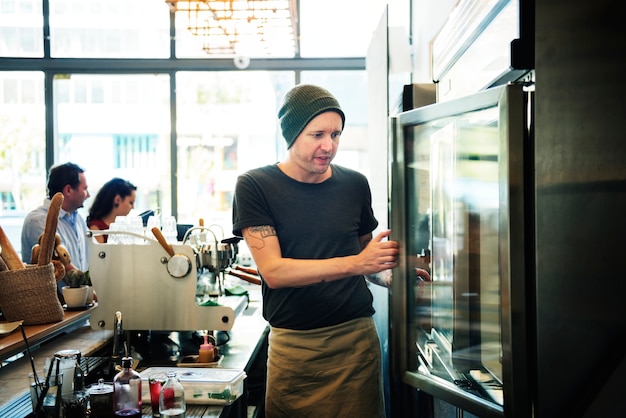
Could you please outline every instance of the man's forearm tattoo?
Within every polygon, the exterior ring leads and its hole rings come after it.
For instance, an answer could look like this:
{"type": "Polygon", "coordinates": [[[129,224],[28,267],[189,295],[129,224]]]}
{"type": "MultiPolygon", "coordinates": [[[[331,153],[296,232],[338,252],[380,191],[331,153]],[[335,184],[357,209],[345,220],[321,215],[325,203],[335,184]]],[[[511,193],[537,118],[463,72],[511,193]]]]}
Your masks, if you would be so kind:
{"type": "Polygon", "coordinates": [[[258,235],[257,238],[262,239],[268,236],[276,236],[276,230],[271,226],[266,225],[264,226],[258,226],[250,227],[250,233],[254,235],[258,235]]]}
{"type": "Polygon", "coordinates": [[[260,249],[264,248],[264,238],[271,236],[277,236],[275,228],[266,224],[265,226],[255,226],[249,228],[249,234],[250,244],[253,248],[260,249]]]}

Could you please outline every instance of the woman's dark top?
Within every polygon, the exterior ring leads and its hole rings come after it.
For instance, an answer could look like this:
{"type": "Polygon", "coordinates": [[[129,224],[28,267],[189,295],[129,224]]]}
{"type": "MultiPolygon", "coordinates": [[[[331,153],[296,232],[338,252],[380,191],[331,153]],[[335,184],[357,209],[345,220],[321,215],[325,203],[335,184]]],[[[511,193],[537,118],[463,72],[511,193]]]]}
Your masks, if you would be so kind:
{"type": "MultiPolygon", "coordinates": [[[[107,230],[109,229],[109,225],[104,222],[103,220],[99,219],[89,220],[88,227],[90,229],[92,229],[92,225],[96,227],[100,230],[107,230]]],[[[108,240],[108,235],[101,235],[103,236],[105,244],[108,240]]]]}

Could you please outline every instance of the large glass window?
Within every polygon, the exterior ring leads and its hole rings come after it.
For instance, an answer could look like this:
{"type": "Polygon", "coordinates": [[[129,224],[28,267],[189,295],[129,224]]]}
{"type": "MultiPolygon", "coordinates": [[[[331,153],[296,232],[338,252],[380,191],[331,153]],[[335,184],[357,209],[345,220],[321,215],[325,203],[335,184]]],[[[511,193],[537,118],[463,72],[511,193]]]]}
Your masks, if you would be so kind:
{"type": "MultiPolygon", "coordinates": [[[[365,71],[327,71],[322,67],[301,72],[282,61],[261,63],[269,70],[241,71],[211,71],[212,59],[198,60],[207,57],[201,37],[191,35],[182,16],[176,15],[176,57],[170,57],[170,10],[166,0],[49,0],[50,56],[44,57],[43,2],[39,0],[0,0],[0,57],[37,58],[33,60],[0,60],[0,78],[0,221],[5,230],[8,216],[15,217],[17,227],[12,242],[18,243],[23,215],[40,205],[46,194],[47,165],[71,161],[85,168],[91,194],[95,195],[104,182],[115,176],[127,179],[138,186],[135,212],[160,209],[164,215],[175,215],[180,223],[197,224],[200,217],[210,224],[218,224],[230,235],[232,197],[237,175],[249,169],[281,160],[286,151],[277,120],[277,111],[282,97],[297,81],[322,85],[337,96],[348,117],[336,162],[368,174],[367,141],[367,87],[365,71]],[[93,72],[82,65],[102,58],[104,65],[93,72]],[[17,71],[21,64],[28,70],[38,67],[41,71],[17,71]],[[119,66],[111,67],[111,59],[119,59],[119,66]],[[172,115],[171,103],[175,103],[176,114],[172,115]],[[70,60],[55,60],[51,58],[74,58],[70,60]]],[[[301,0],[302,57],[364,57],[370,37],[368,32],[369,20],[375,26],[385,1],[373,0],[367,6],[354,0],[328,5],[301,0]],[[314,52],[314,43],[307,43],[306,37],[317,40],[319,48],[314,52]],[[332,9],[333,13],[318,14],[317,9],[332,9]]],[[[81,213],[86,214],[94,198],[86,201],[81,213]]]]}
{"type": "Polygon", "coordinates": [[[165,1],[145,0],[109,0],[105,1],[63,0],[50,0],[50,13],[51,57],[89,57],[112,58],[132,57],[145,58],[163,58],[169,56],[169,10],[165,1]]]}
{"type": "MultiPolygon", "coordinates": [[[[224,228],[226,236],[230,234],[232,197],[237,175],[252,168],[277,162],[285,152],[285,144],[278,125],[277,112],[283,96],[295,83],[294,72],[184,72],[177,74],[178,218],[181,223],[197,224],[200,217],[208,224],[216,224],[224,228]]],[[[314,83],[325,87],[337,96],[347,116],[346,125],[335,162],[363,172],[367,172],[367,110],[366,77],[363,71],[346,72],[313,71],[302,73],[301,82],[314,83]]]]}
{"type": "MultiPolygon", "coordinates": [[[[380,19],[387,1],[383,0],[299,0],[298,2],[290,1],[299,5],[297,24],[300,32],[298,37],[300,46],[297,52],[302,58],[335,57],[365,57],[373,31],[380,19]]],[[[176,56],[181,57],[201,57],[209,55],[215,57],[242,55],[252,57],[282,57],[291,58],[294,54],[291,42],[278,42],[276,38],[264,32],[263,42],[246,43],[243,34],[227,36],[232,42],[218,42],[218,37],[221,41],[229,25],[225,24],[223,28],[207,28],[208,21],[202,13],[180,11],[176,15],[176,56]]],[[[275,31],[282,34],[284,29],[279,26],[275,31]]],[[[186,2],[180,7],[185,7],[186,2]]]]}
{"type": "Polygon", "coordinates": [[[45,180],[46,174],[45,158],[44,75],[40,72],[0,72],[0,224],[14,246],[19,252],[22,217],[30,210],[40,205],[46,194],[45,180]]]}
{"type": "Polygon", "coordinates": [[[277,131],[277,102],[287,89],[293,86],[293,72],[181,72],[177,77],[178,212],[178,221],[197,225],[200,218],[204,219],[206,224],[218,224],[224,229],[226,235],[230,235],[232,221],[231,216],[232,195],[238,174],[251,168],[276,162],[276,145],[281,133],[277,131]]]}
{"type": "Polygon", "coordinates": [[[300,55],[305,58],[322,57],[365,57],[374,29],[379,21],[387,1],[383,0],[300,0],[300,55]]]}
{"type": "Polygon", "coordinates": [[[0,0],[0,56],[5,57],[43,57],[43,27],[42,4],[42,0],[0,0]]]}
{"type": "Polygon", "coordinates": [[[92,199],[85,201],[85,215],[97,191],[102,184],[114,177],[126,178],[138,187],[135,205],[137,213],[150,209],[160,208],[165,215],[171,214],[170,149],[170,134],[169,75],[98,75],[70,74],[56,77],[53,84],[55,107],[55,142],[57,162],[71,161],[85,168],[92,199]]]}
{"type": "Polygon", "coordinates": [[[204,2],[199,6],[192,1],[191,6],[193,10],[189,10],[186,2],[178,3],[179,10],[176,14],[176,57],[200,57],[227,58],[236,56],[255,57],[292,58],[295,53],[295,31],[290,22],[288,6],[292,2],[281,0],[282,1],[232,2],[204,2]],[[224,5],[228,10],[231,6],[235,12],[224,11],[224,5]],[[225,19],[219,18],[224,15],[230,17],[225,19]],[[257,12],[249,10],[257,8],[257,12]]]}
{"type": "MultiPolygon", "coordinates": [[[[51,57],[145,58],[163,58],[169,56],[169,6],[165,0],[89,0],[48,0],[50,13],[50,35],[51,57]]],[[[339,2],[330,0],[300,0],[297,21],[300,32],[299,39],[300,45],[299,54],[303,57],[365,57],[373,30],[378,22],[387,2],[383,0],[343,0],[339,2]]],[[[0,0],[0,56],[43,57],[43,21],[41,0],[0,0]]],[[[189,15],[185,13],[176,13],[176,47],[178,57],[206,57],[207,37],[194,35],[189,32],[189,15]]],[[[290,54],[254,51],[248,51],[250,56],[272,56],[291,57],[290,54]]]]}

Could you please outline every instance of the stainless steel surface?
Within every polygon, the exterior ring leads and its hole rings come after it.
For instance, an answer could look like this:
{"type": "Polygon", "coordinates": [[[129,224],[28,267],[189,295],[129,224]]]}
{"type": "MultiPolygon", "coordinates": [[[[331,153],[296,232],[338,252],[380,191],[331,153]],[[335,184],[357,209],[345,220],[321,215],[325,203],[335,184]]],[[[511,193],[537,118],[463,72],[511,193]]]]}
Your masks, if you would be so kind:
{"type": "Polygon", "coordinates": [[[496,405],[481,398],[470,394],[460,389],[453,387],[451,388],[448,382],[436,376],[430,376],[417,373],[412,373],[408,372],[403,376],[403,381],[408,384],[415,387],[419,387],[426,392],[442,399],[450,398],[451,394],[454,396],[456,406],[466,409],[475,411],[473,413],[482,418],[502,418],[502,409],[496,405]]]}
{"type": "Polygon", "coordinates": [[[517,80],[532,68],[516,68],[513,53],[512,41],[521,38],[521,24],[526,23],[522,18],[520,0],[499,0],[495,1],[481,0],[461,0],[451,13],[448,20],[433,42],[432,64],[433,78],[437,84],[437,101],[449,100],[465,96],[490,87],[517,80]]]}
{"type": "MultiPolygon", "coordinates": [[[[232,306],[200,306],[196,303],[197,277],[197,269],[195,264],[189,274],[181,278],[173,278],[161,261],[165,251],[156,240],[146,239],[144,244],[100,244],[92,236],[88,237],[90,275],[98,300],[98,307],[91,313],[91,324],[94,329],[112,329],[114,315],[118,310],[124,314],[124,330],[152,330],[175,331],[208,329],[213,330],[228,330],[232,328],[235,318],[235,312],[232,306]]],[[[176,244],[171,246],[175,253],[183,255],[190,260],[195,260],[195,255],[191,246],[176,244]]]]}
{"type": "Polygon", "coordinates": [[[487,0],[472,1],[468,0],[460,0],[450,14],[447,21],[433,41],[432,61],[433,73],[433,78],[437,80],[452,67],[490,23],[493,19],[510,1],[506,0],[491,1],[487,0]]]}
{"type": "Polygon", "coordinates": [[[217,225],[212,225],[207,227],[203,226],[192,227],[185,232],[182,241],[183,244],[188,244],[193,248],[198,274],[198,276],[212,276],[211,282],[214,284],[212,291],[216,292],[219,296],[224,295],[224,285],[225,275],[231,266],[237,261],[238,253],[238,244],[241,239],[237,237],[234,237],[218,240],[217,235],[212,228],[217,226],[220,230],[220,236],[223,236],[223,230],[217,225]]]}
{"type": "Polygon", "coordinates": [[[192,268],[192,264],[190,259],[186,256],[180,254],[176,254],[171,257],[167,263],[167,270],[170,275],[175,278],[182,278],[189,274],[192,268]]]}

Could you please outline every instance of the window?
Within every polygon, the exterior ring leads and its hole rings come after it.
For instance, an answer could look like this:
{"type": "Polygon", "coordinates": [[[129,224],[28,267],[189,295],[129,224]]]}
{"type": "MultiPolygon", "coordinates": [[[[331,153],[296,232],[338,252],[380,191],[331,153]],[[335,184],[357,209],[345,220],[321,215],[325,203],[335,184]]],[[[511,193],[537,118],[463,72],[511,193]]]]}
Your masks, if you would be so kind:
{"type": "MultiPolygon", "coordinates": [[[[40,205],[46,193],[46,165],[72,161],[85,168],[92,197],[104,183],[114,176],[125,178],[137,185],[136,212],[159,209],[165,215],[175,215],[180,223],[197,224],[200,218],[219,225],[230,235],[232,194],[238,174],[251,168],[280,161],[285,150],[276,115],[282,97],[297,81],[320,84],[335,94],[346,111],[347,122],[336,162],[367,173],[367,87],[365,71],[325,70],[323,62],[302,72],[284,61],[261,63],[269,68],[251,71],[217,69],[202,49],[202,42],[186,33],[186,28],[178,28],[176,38],[177,57],[170,58],[169,9],[164,0],[89,0],[50,0],[50,57],[43,57],[42,1],[0,0],[0,56],[38,57],[23,64],[28,71],[15,71],[15,59],[9,72],[0,58],[0,191],[3,205],[2,210],[23,215],[40,205]],[[104,61],[102,68],[92,64],[97,59],[104,61]],[[52,70],[60,62],[67,68],[52,70]],[[48,86],[52,94],[44,95],[48,86]]],[[[343,13],[344,2],[327,6],[335,12],[319,16],[312,8],[312,0],[302,0],[302,57],[365,57],[369,36],[366,21],[371,19],[373,28],[380,18],[366,19],[360,12],[375,15],[377,0],[367,7],[349,0],[351,13],[343,13]],[[313,43],[306,43],[307,36],[322,42],[315,53],[313,43]],[[356,43],[346,36],[356,33],[355,26],[361,30],[356,43]]],[[[87,200],[82,211],[86,215],[92,200],[87,200]]]]}
{"type": "Polygon", "coordinates": [[[45,179],[46,175],[45,160],[44,88],[43,81],[43,72],[0,72],[0,192],[3,196],[3,208],[0,208],[0,215],[6,210],[10,209],[22,211],[39,206],[45,195],[45,179]],[[11,208],[5,204],[4,196],[11,196],[11,208]]]}
{"type": "MultiPolygon", "coordinates": [[[[55,133],[55,147],[59,162],[72,161],[85,169],[90,191],[93,197],[102,184],[114,177],[126,178],[138,187],[135,206],[140,210],[160,208],[164,214],[170,214],[171,187],[170,176],[170,138],[169,75],[96,75],[72,74],[56,78],[53,84],[53,91],[70,100],[56,100],[55,119],[57,123],[55,133]]],[[[86,201],[84,211],[85,217],[92,199],[86,201]]]]}
{"type": "Polygon", "coordinates": [[[110,58],[134,57],[139,58],[165,58],[169,56],[169,10],[165,1],[153,0],[109,0],[105,1],[57,0],[50,0],[50,16],[51,56],[75,58],[79,57],[110,58]]]}
{"type": "Polygon", "coordinates": [[[197,225],[200,218],[206,219],[207,224],[219,224],[230,236],[232,197],[236,180],[238,174],[251,168],[276,162],[277,143],[280,137],[276,119],[278,100],[294,83],[293,72],[182,72],[177,74],[177,88],[178,206],[179,221],[197,225]]]}
{"type": "Polygon", "coordinates": [[[43,26],[42,3],[40,0],[0,0],[0,57],[43,57],[43,26]]]}
{"type": "Polygon", "coordinates": [[[340,1],[330,0],[300,0],[300,20],[301,56],[306,58],[321,57],[365,57],[374,30],[383,12],[387,1],[377,0],[344,0],[340,1]]]}

